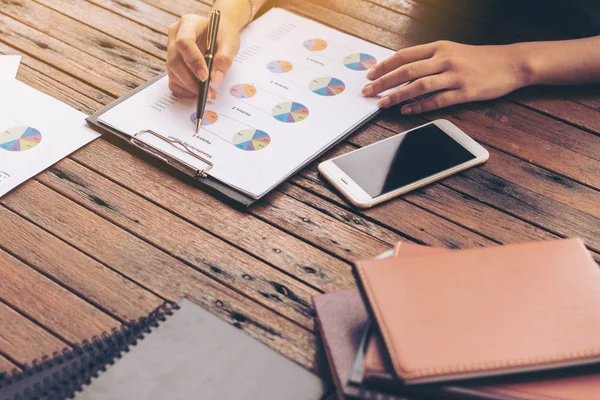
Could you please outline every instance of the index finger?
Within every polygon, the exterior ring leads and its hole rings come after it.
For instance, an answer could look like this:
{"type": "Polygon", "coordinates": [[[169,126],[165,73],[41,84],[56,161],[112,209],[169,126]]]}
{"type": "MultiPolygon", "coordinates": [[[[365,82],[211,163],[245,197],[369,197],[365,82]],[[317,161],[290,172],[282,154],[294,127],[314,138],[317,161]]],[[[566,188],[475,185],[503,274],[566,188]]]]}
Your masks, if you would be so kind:
{"type": "Polygon", "coordinates": [[[430,44],[420,45],[399,50],[398,52],[379,63],[368,72],[367,78],[372,80],[380,77],[406,64],[426,59],[433,57],[435,50],[434,43],[428,43],[430,44]]]}
{"type": "Polygon", "coordinates": [[[175,44],[177,49],[192,72],[203,82],[208,78],[208,69],[203,55],[196,43],[197,39],[204,33],[203,29],[199,31],[199,29],[195,21],[182,18],[182,22],[177,33],[175,44]]]}

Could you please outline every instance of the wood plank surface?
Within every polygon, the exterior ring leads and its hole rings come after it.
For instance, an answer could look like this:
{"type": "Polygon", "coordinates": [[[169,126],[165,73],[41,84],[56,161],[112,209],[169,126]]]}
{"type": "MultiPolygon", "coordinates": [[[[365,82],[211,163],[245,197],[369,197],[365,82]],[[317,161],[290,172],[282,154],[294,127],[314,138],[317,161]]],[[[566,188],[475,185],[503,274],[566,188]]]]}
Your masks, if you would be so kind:
{"type": "Polygon", "coordinates": [[[4,356],[0,355],[0,378],[4,372],[5,375],[10,375],[14,372],[19,370],[16,364],[15,364],[6,358],[4,356]]]}
{"type": "MultiPolygon", "coordinates": [[[[404,117],[394,108],[383,113],[321,159],[347,152],[441,117],[450,120],[490,150],[489,162],[366,211],[354,208],[318,175],[314,162],[244,213],[173,177],[114,139],[99,139],[0,199],[0,226],[5,227],[0,238],[0,371],[5,371],[147,314],[166,299],[177,301],[185,296],[304,366],[319,372],[323,358],[316,343],[311,295],[354,287],[351,262],[381,253],[400,240],[454,249],[575,236],[582,237],[596,259],[600,259],[600,97],[598,87],[527,88],[499,100],[458,106],[420,116],[404,117]]],[[[92,113],[165,69],[167,27],[187,13],[207,14],[210,0],[0,0],[0,54],[23,54],[18,79],[88,114],[92,113]]],[[[386,47],[397,49],[443,39],[475,44],[562,39],[568,34],[560,27],[507,14],[505,2],[494,0],[484,5],[468,0],[435,1],[431,0],[290,0],[269,2],[386,47]]]]}
{"type": "Polygon", "coordinates": [[[108,331],[119,326],[119,322],[85,301],[68,290],[39,273],[5,252],[0,251],[0,294],[2,301],[38,323],[64,340],[72,344],[80,342],[84,339],[89,339],[101,332],[108,331]],[[21,295],[27,291],[31,291],[29,296],[21,295]],[[72,316],[77,316],[76,320],[72,316]]]}
{"type": "Polygon", "coordinates": [[[66,344],[14,310],[1,301],[0,304],[0,325],[2,328],[0,335],[0,346],[3,354],[22,366],[27,364],[31,365],[32,360],[39,359],[45,355],[50,355],[67,347],[66,344]]]}

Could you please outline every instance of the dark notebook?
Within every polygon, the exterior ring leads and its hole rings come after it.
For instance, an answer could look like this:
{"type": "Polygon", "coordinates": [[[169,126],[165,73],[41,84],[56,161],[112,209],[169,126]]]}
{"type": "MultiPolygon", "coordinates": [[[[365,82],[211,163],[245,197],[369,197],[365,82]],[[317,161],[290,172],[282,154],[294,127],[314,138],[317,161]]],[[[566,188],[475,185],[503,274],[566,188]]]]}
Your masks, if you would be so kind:
{"type": "MultiPolygon", "coordinates": [[[[82,347],[82,357],[96,361],[84,367],[76,355],[71,359],[68,377],[55,374],[57,366],[47,365],[32,372],[29,376],[19,380],[15,376],[12,383],[0,389],[0,398],[29,399],[62,399],[74,395],[75,399],[85,400],[148,399],[224,399],[326,399],[331,393],[327,383],[314,374],[188,300],[184,299],[179,304],[148,318],[130,335],[125,335],[126,339],[114,346],[107,345],[103,351],[93,351],[87,347],[82,347]],[[21,397],[16,397],[7,391],[20,382],[21,397]],[[11,397],[2,397],[5,389],[11,397]]],[[[100,343],[108,342],[111,337],[106,335],[100,343]]]]}
{"type": "Polygon", "coordinates": [[[175,304],[167,302],[156,309],[147,316],[111,332],[73,346],[60,352],[55,353],[50,357],[46,356],[27,365],[21,371],[10,374],[0,374],[0,400],[55,400],[69,398],[95,375],[103,369],[114,362],[115,358],[135,344],[172,313],[175,304]]]}
{"type": "Polygon", "coordinates": [[[368,324],[368,315],[360,294],[356,288],[339,292],[314,296],[313,301],[316,309],[318,326],[337,389],[338,398],[342,400],[346,397],[357,398],[376,398],[380,400],[407,400],[402,396],[397,396],[375,388],[358,387],[347,384],[352,367],[368,324]]]}

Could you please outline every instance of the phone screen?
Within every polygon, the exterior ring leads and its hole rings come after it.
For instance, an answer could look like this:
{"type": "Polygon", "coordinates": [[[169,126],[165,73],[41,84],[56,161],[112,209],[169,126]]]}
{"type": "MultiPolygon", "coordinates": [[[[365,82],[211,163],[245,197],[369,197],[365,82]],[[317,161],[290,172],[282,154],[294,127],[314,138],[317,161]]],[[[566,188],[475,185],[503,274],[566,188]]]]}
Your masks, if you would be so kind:
{"type": "Polygon", "coordinates": [[[420,128],[350,153],[332,161],[372,197],[376,197],[466,162],[476,157],[433,123],[420,128]]]}

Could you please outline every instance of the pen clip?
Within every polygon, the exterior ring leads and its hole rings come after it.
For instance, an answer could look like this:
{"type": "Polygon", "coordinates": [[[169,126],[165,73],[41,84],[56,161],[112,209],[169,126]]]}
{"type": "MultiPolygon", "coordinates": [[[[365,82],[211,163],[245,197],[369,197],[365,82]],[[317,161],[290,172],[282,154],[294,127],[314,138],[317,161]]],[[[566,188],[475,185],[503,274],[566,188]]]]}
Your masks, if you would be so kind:
{"type": "Polygon", "coordinates": [[[144,151],[174,167],[189,176],[195,179],[201,178],[205,178],[208,176],[205,171],[213,167],[213,163],[197,154],[185,143],[178,139],[170,139],[150,129],[144,129],[134,134],[130,139],[130,143],[144,151]],[[138,137],[146,133],[158,138],[180,150],[185,152],[190,155],[206,164],[208,167],[204,169],[200,169],[196,168],[184,161],[172,156],[166,152],[144,141],[138,137]]]}
{"type": "Polygon", "coordinates": [[[215,47],[220,17],[220,10],[212,10],[210,17],[209,24],[206,41],[206,54],[212,55],[214,52],[214,45],[215,47]]]}

